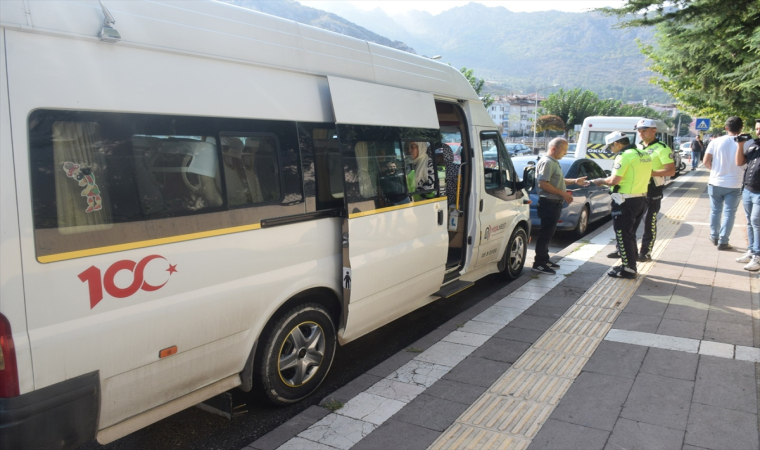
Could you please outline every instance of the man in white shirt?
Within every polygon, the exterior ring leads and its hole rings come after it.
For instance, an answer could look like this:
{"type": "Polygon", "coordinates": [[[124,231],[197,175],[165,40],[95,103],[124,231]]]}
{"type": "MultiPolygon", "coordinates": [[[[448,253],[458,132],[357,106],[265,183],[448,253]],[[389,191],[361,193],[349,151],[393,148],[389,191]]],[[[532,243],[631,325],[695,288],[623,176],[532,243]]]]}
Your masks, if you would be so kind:
{"type": "Polygon", "coordinates": [[[711,171],[708,183],[708,192],[711,202],[710,225],[710,241],[721,250],[731,250],[732,248],[728,241],[734,222],[735,216],[741,197],[742,182],[745,168],[736,164],[736,151],[737,145],[733,138],[741,132],[743,125],[742,119],[733,115],[726,121],[725,128],[728,134],[714,139],[709,144],[705,153],[704,164],[711,171]]]}

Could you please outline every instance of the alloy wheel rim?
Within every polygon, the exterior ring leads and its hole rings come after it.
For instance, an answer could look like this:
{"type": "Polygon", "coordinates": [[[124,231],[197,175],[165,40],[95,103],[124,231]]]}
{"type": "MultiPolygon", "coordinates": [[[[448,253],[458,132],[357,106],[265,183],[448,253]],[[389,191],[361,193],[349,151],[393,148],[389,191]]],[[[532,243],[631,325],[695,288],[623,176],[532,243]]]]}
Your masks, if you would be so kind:
{"type": "Polygon", "coordinates": [[[293,328],[287,336],[282,344],[278,358],[278,372],[283,383],[290,387],[298,387],[308,382],[316,374],[320,367],[324,357],[326,341],[322,328],[316,322],[304,322],[293,328]]]}
{"type": "Polygon", "coordinates": [[[586,209],[584,208],[581,213],[580,219],[580,224],[579,229],[581,233],[585,233],[588,223],[588,214],[586,209]]]}
{"type": "Polygon", "coordinates": [[[524,241],[520,235],[514,241],[510,253],[510,269],[514,271],[520,268],[523,261],[524,248],[525,246],[524,241]]]}

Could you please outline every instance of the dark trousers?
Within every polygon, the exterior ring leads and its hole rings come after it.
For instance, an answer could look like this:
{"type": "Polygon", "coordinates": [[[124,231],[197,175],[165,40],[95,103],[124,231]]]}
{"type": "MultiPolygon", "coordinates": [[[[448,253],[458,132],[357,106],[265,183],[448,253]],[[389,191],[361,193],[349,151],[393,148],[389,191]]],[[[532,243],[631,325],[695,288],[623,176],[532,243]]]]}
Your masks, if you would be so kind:
{"type": "Polygon", "coordinates": [[[621,205],[612,202],[612,212],[613,226],[615,233],[617,246],[621,255],[622,264],[636,271],[636,260],[638,256],[636,238],[636,230],[647,206],[647,199],[644,197],[627,198],[621,205]]]}
{"type": "Polygon", "coordinates": [[[561,213],[563,206],[563,200],[553,200],[540,197],[538,204],[537,213],[541,223],[535,249],[534,267],[543,264],[549,261],[549,255],[548,251],[549,243],[555,232],[561,213]]]}
{"type": "MultiPolygon", "coordinates": [[[[640,254],[650,255],[656,240],[657,230],[657,215],[661,208],[661,201],[663,197],[663,187],[656,187],[650,185],[646,199],[646,210],[643,216],[644,224],[644,230],[643,234],[640,254]]],[[[640,220],[636,222],[634,231],[638,229],[640,220]]]]}

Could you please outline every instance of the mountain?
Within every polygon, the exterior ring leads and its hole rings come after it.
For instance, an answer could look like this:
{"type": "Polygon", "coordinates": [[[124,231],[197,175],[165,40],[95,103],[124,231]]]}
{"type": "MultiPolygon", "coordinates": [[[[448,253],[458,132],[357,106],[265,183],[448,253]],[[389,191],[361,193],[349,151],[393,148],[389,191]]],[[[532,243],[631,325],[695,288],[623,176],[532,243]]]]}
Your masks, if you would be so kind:
{"type": "Polygon", "coordinates": [[[613,98],[627,101],[632,100],[669,101],[669,96],[648,81],[655,74],[646,68],[645,57],[640,53],[636,39],[652,44],[654,33],[651,29],[620,30],[614,28],[619,19],[604,16],[596,12],[573,13],[554,11],[523,13],[512,12],[503,7],[489,7],[475,2],[453,8],[436,15],[420,11],[413,11],[392,16],[379,9],[369,11],[361,10],[346,2],[325,2],[315,3],[366,29],[403,41],[424,55],[442,55],[442,60],[459,68],[464,66],[474,69],[476,76],[487,79],[486,89],[494,93],[522,92],[531,93],[537,88],[557,83],[565,89],[579,87],[595,91],[601,98],[613,98]]]}
{"type": "Polygon", "coordinates": [[[353,23],[335,14],[306,6],[292,0],[222,0],[223,2],[280,17],[360,39],[412,53],[416,53],[414,49],[402,42],[392,40],[353,23]]]}

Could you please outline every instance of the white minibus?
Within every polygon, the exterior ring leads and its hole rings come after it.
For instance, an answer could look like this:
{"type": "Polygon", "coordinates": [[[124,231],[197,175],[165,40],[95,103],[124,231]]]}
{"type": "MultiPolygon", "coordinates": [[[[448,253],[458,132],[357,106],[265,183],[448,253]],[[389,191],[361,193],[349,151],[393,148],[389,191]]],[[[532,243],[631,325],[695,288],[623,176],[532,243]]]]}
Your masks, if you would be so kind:
{"type": "MultiPolygon", "coordinates": [[[[603,170],[611,171],[614,158],[614,154],[606,148],[604,136],[614,131],[619,131],[629,137],[631,143],[638,144],[640,139],[635,129],[635,124],[644,117],[620,117],[592,116],[584,120],[577,142],[576,151],[576,158],[587,158],[594,159],[603,170]]],[[[657,127],[657,138],[673,150],[673,130],[660,120],[655,120],[657,127]]],[[[677,174],[686,167],[680,162],[680,156],[677,155],[676,168],[677,174]]]]}
{"type": "Polygon", "coordinates": [[[510,280],[522,272],[530,228],[528,199],[497,129],[468,81],[454,68],[429,59],[226,4],[209,1],[3,0],[0,4],[0,380],[0,448],[73,448],[95,439],[104,444],[232,388],[254,390],[274,404],[285,405],[309,396],[325,378],[338,347],[439,298],[450,296],[488,274],[501,273],[510,280]],[[496,147],[499,157],[485,168],[482,151],[496,147]],[[446,141],[462,145],[457,161],[446,141]]]}

